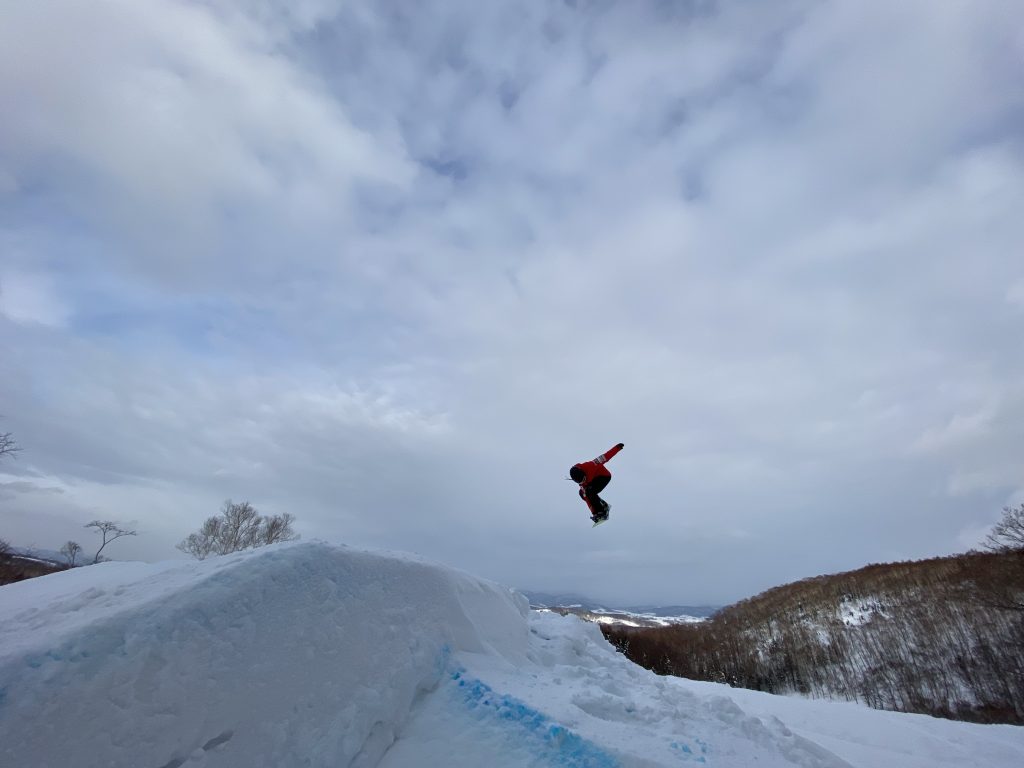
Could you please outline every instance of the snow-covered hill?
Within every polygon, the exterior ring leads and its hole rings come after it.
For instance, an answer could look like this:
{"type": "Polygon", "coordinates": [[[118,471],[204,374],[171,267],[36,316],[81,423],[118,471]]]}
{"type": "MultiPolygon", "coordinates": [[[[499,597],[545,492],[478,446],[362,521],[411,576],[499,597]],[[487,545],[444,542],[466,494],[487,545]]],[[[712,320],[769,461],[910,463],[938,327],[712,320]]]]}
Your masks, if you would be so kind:
{"type": "Polygon", "coordinates": [[[613,651],[595,625],[549,613],[530,613],[526,599],[508,588],[409,556],[303,542],[197,563],[108,563],[0,587],[0,764],[14,766],[139,766],[146,768],[289,766],[489,766],[809,766],[1015,766],[1024,764],[1024,728],[975,725],[875,711],[857,705],[784,698],[652,675],[613,651]]]}
{"type": "Polygon", "coordinates": [[[628,610],[606,609],[590,610],[577,605],[550,607],[530,605],[536,610],[543,612],[552,612],[565,616],[570,614],[586,621],[607,625],[618,625],[636,628],[645,627],[664,627],[679,624],[688,624],[702,622],[706,619],[687,615],[675,616],[662,616],[651,613],[636,613],[628,610]]]}
{"type": "Polygon", "coordinates": [[[61,552],[54,550],[32,547],[11,547],[10,554],[47,563],[63,566],[68,565],[68,558],[61,552]]]}
{"type": "Polygon", "coordinates": [[[854,571],[817,577],[777,587],[722,609],[706,623],[649,630],[609,625],[604,634],[633,660],[654,671],[707,680],[728,680],[735,685],[784,694],[799,692],[814,697],[862,702],[881,709],[937,715],[976,722],[1024,724],[1024,667],[1020,651],[1024,644],[1024,614],[1011,606],[1024,595],[1024,569],[1013,553],[968,553],[918,561],[873,565],[854,571]]]}
{"type": "Polygon", "coordinates": [[[591,599],[575,595],[553,595],[528,591],[523,593],[529,600],[532,607],[537,610],[546,611],[550,610],[563,615],[573,614],[583,619],[601,624],[622,625],[632,627],[660,627],[705,621],[717,609],[709,606],[649,606],[612,608],[591,599]]]}

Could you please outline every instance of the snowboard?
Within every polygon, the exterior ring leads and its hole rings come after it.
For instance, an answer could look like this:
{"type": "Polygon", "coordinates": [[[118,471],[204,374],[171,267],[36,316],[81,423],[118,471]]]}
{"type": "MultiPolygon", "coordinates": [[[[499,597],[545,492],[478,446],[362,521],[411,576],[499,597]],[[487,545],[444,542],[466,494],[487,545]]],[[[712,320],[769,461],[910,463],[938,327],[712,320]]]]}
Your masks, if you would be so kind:
{"type": "Polygon", "coordinates": [[[603,509],[603,514],[593,521],[593,526],[591,527],[596,527],[608,521],[610,513],[610,506],[606,502],[603,509]]]}

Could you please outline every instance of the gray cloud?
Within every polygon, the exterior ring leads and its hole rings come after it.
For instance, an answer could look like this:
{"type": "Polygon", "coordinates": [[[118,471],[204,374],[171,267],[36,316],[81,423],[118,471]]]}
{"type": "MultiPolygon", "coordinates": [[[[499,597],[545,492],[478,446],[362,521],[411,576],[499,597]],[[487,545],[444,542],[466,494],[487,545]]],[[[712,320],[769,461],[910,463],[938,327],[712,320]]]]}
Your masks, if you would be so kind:
{"type": "Polygon", "coordinates": [[[1024,176],[1020,131],[1024,109],[1016,3],[704,3],[447,3],[428,12],[400,3],[274,2],[109,4],[98,11],[59,1],[3,9],[0,15],[0,204],[0,412],[26,449],[3,481],[60,487],[59,505],[24,492],[4,501],[13,538],[62,540],[98,512],[134,521],[147,535],[123,544],[122,553],[158,558],[229,496],[298,515],[303,535],[418,551],[526,588],[578,589],[614,600],[728,601],[782,581],[873,561],[957,551],[1024,492],[1020,440],[1024,176]],[[627,443],[608,492],[616,524],[591,532],[565,470],[621,439],[627,443]]]}
{"type": "Polygon", "coordinates": [[[26,481],[12,481],[0,483],[0,498],[12,499],[17,494],[28,494],[32,493],[51,494],[60,494],[64,493],[63,489],[52,487],[40,486],[34,483],[26,481]]]}

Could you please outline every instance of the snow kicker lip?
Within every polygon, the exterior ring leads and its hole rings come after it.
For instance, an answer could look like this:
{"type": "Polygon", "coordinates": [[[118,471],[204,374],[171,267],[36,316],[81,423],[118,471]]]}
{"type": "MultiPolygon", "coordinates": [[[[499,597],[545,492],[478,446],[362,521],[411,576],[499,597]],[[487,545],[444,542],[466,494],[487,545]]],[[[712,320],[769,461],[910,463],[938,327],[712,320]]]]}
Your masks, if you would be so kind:
{"type": "Polygon", "coordinates": [[[516,738],[529,742],[536,753],[550,756],[555,764],[572,768],[619,768],[619,761],[600,747],[552,720],[545,714],[508,695],[496,693],[493,689],[481,680],[467,677],[464,669],[459,669],[449,674],[463,705],[478,718],[492,720],[511,726],[515,731],[516,738]]]}

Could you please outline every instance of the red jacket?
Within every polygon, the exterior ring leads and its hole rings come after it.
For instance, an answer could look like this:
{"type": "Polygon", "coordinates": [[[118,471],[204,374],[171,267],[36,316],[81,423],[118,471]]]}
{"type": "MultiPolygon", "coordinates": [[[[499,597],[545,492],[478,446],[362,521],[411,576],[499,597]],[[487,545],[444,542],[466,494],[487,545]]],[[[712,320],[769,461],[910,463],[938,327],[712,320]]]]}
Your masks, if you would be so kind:
{"type": "Polygon", "coordinates": [[[604,464],[617,454],[623,447],[621,443],[615,446],[603,454],[591,461],[579,463],[575,466],[580,468],[584,472],[585,478],[581,485],[588,483],[599,477],[610,477],[611,474],[604,464]]]}

